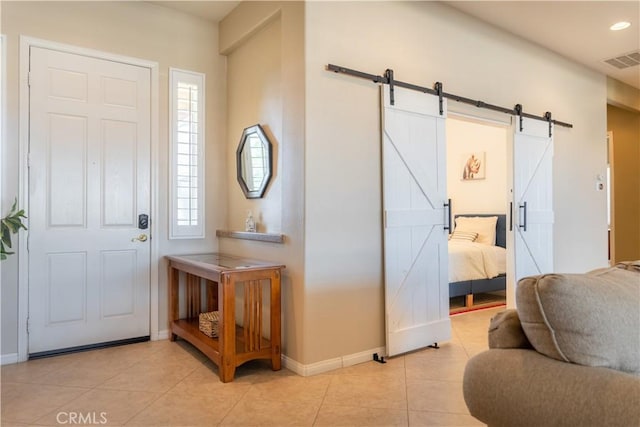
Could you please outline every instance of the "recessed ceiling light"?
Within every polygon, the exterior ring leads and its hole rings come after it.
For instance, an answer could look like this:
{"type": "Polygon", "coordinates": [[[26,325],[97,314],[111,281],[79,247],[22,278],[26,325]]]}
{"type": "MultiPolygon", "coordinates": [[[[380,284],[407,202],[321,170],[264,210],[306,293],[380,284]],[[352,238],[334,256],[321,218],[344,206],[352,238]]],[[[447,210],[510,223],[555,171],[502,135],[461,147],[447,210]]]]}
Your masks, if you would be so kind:
{"type": "Polygon", "coordinates": [[[631,26],[631,23],[626,21],[621,21],[614,24],[610,27],[610,30],[615,31],[617,31],[625,29],[631,26]]]}

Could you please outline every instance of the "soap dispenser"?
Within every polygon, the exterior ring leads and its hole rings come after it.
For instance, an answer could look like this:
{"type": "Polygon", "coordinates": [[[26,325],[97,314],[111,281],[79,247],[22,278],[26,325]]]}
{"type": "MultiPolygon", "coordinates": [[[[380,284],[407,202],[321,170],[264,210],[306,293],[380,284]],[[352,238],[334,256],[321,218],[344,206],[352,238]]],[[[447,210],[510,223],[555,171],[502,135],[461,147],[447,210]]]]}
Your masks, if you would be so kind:
{"type": "Polygon", "coordinates": [[[256,232],[256,226],[251,210],[247,211],[247,217],[245,223],[245,231],[250,232],[256,232]]]}

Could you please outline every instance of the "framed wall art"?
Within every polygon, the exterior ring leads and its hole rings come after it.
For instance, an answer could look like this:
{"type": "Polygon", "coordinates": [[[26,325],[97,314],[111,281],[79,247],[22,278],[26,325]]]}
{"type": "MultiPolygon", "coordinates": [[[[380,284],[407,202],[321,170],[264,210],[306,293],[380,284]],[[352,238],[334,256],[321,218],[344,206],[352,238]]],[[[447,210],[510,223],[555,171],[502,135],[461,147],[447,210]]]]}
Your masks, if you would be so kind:
{"type": "Polygon", "coordinates": [[[483,151],[479,152],[473,152],[461,155],[461,163],[462,167],[461,178],[464,181],[485,179],[486,175],[486,153],[483,151]]]}

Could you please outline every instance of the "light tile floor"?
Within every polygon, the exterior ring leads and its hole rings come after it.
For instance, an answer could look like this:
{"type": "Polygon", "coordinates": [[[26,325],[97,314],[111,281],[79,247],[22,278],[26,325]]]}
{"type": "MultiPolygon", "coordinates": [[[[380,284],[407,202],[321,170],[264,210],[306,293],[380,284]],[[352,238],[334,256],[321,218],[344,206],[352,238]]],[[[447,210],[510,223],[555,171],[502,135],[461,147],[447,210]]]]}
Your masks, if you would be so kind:
{"type": "Polygon", "coordinates": [[[268,363],[260,361],[250,362],[238,368],[234,382],[226,384],[219,381],[216,367],[188,343],[163,341],[143,343],[73,354],[3,366],[1,372],[1,426],[45,426],[86,424],[91,425],[164,426],[267,426],[474,426],[483,425],[469,415],[462,396],[462,378],[465,365],[470,357],[486,349],[489,319],[503,307],[452,316],[452,341],[440,343],[440,349],[426,349],[390,359],[385,365],[372,361],[310,377],[301,377],[285,369],[275,372],[270,370],[268,363]]]}

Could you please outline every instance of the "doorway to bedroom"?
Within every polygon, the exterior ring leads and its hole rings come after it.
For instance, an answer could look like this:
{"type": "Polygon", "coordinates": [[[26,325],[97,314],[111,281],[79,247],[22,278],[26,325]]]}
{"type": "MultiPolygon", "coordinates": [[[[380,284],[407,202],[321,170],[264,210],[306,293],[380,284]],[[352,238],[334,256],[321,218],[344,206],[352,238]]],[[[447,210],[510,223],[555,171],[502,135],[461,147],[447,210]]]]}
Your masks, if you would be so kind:
{"type": "Polygon", "coordinates": [[[455,226],[449,240],[449,276],[450,314],[458,314],[474,310],[498,306],[506,304],[506,222],[508,218],[508,147],[511,129],[509,124],[450,113],[446,121],[447,161],[447,196],[450,200],[455,226]]]}

